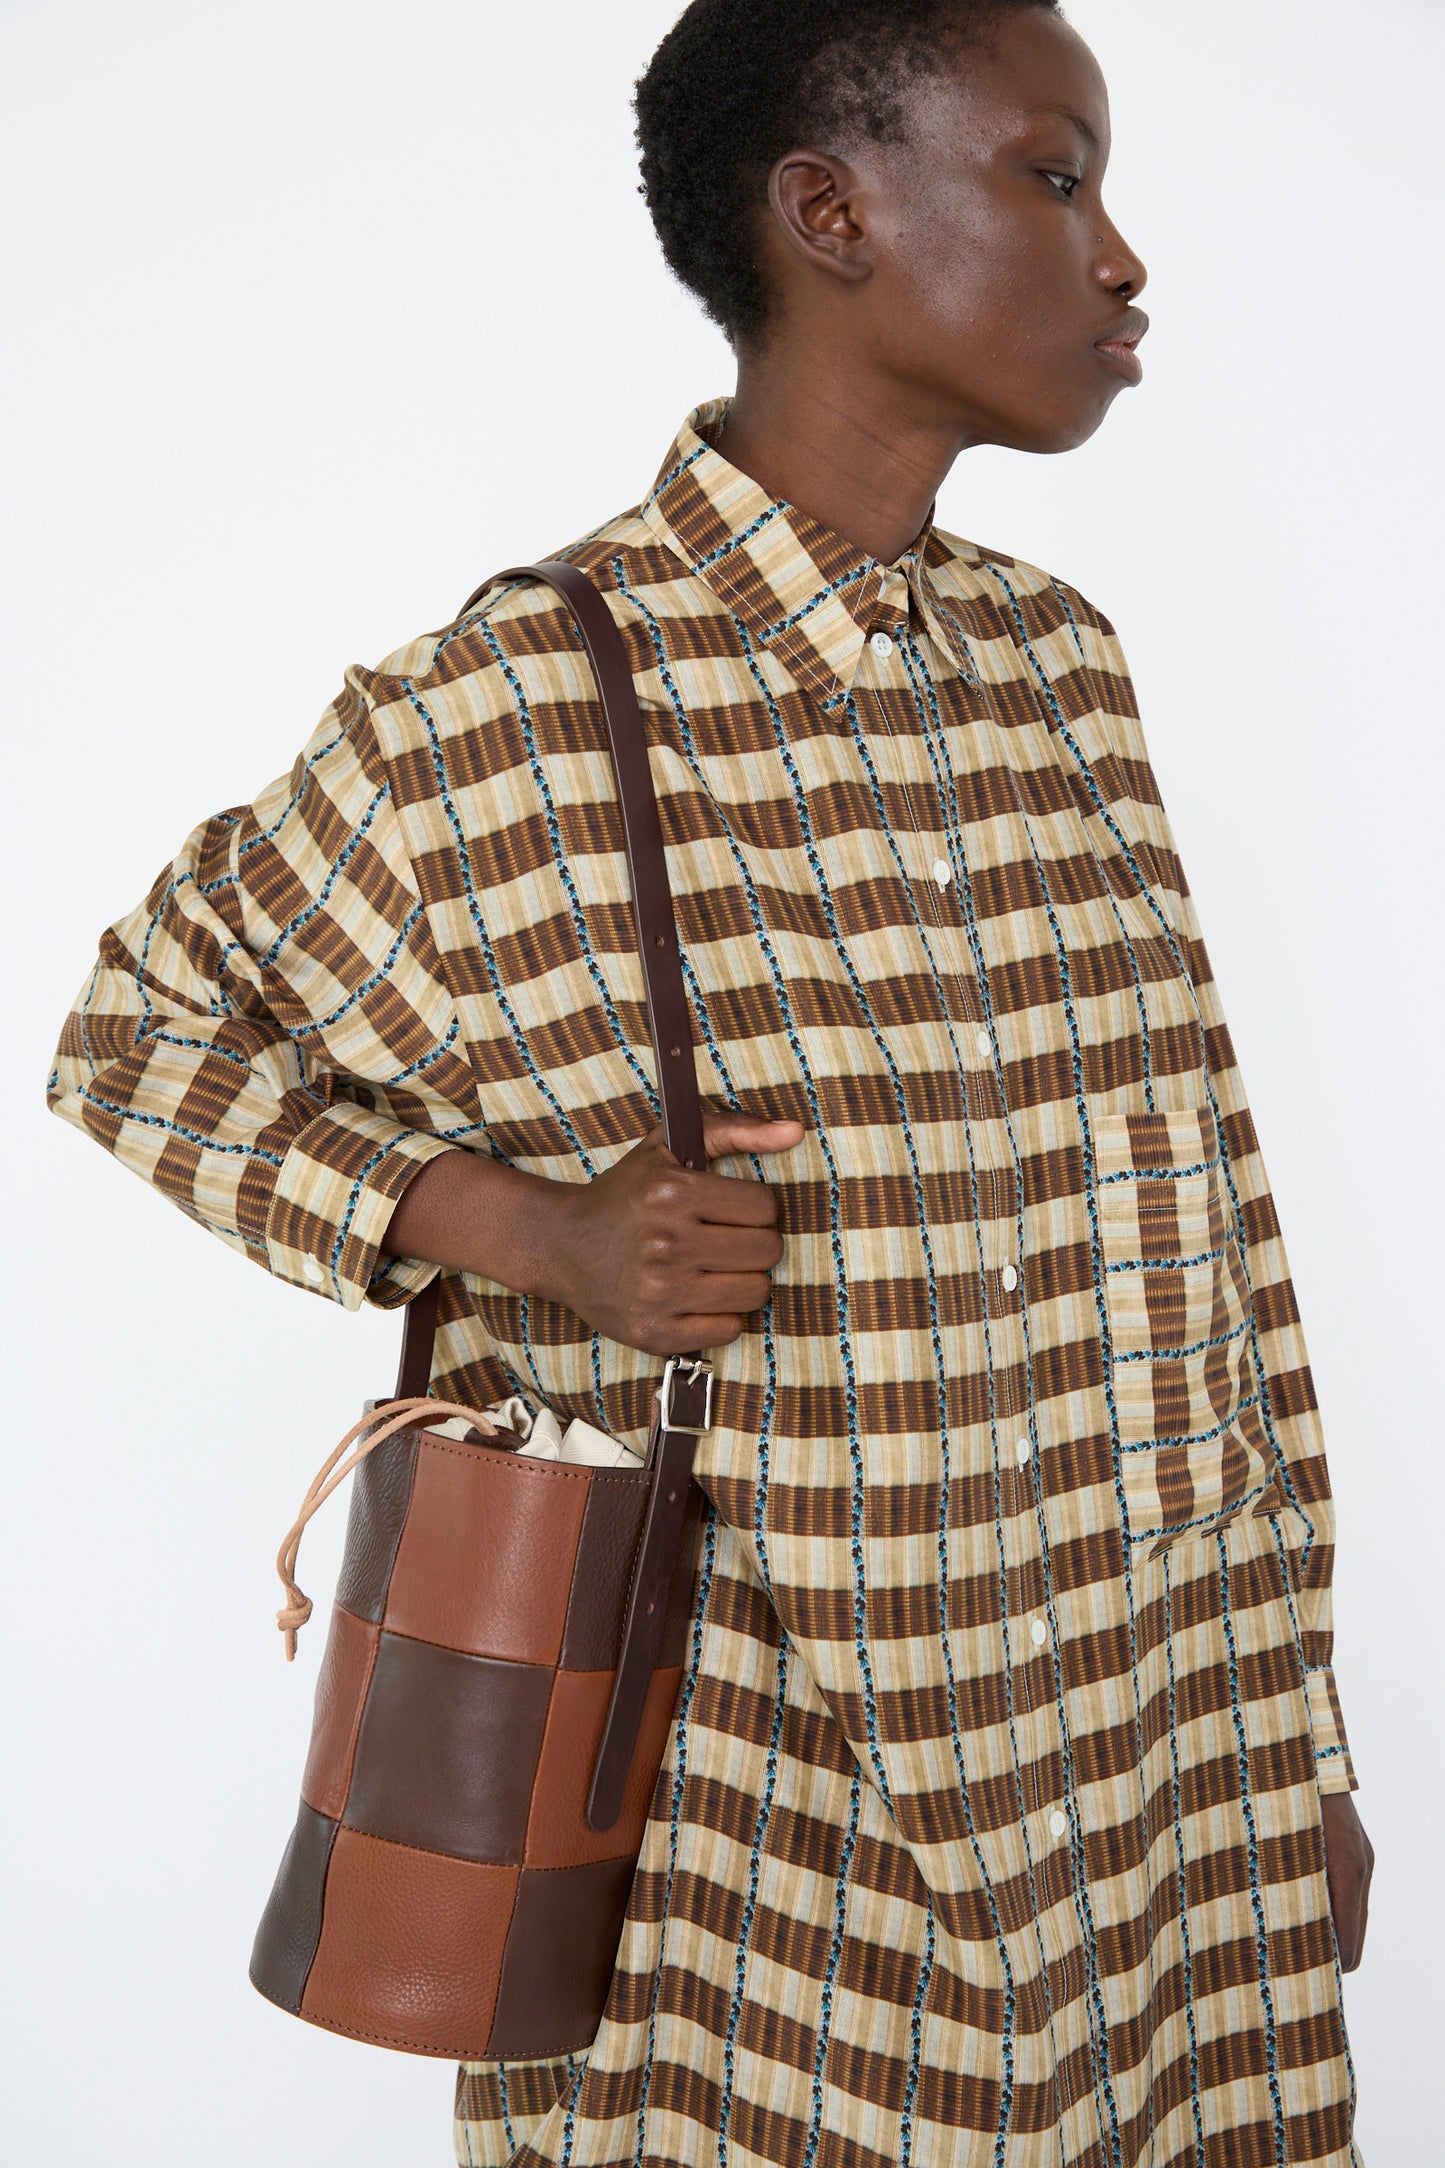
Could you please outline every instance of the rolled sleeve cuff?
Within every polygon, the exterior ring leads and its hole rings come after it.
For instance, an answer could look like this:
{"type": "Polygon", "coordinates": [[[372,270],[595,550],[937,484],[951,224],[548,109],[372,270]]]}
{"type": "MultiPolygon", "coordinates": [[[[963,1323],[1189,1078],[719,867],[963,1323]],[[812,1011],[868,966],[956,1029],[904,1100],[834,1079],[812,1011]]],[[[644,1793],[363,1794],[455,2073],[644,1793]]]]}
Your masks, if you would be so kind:
{"type": "Polygon", "coordinates": [[[340,1104],[327,1109],[294,1138],[278,1171],[266,1219],[265,1242],[269,1267],[274,1276],[357,1310],[365,1300],[387,1309],[403,1305],[438,1273],[436,1264],[382,1255],[380,1245],[398,1199],[422,1165],[456,1146],[358,1106],[340,1104]]]}
{"type": "Polygon", "coordinates": [[[1358,1789],[1343,1725],[1333,1671],[1328,1665],[1306,1670],[1305,1682],[1315,1746],[1317,1776],[1321,1793],[1343,1792],[1358,1789]]]}

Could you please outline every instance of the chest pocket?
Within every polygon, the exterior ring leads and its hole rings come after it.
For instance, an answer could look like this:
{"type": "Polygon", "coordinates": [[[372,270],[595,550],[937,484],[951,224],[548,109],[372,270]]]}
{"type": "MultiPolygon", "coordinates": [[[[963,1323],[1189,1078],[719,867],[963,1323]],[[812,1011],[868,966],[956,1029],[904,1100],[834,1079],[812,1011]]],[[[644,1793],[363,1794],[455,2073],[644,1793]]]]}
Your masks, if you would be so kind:
{"type": "Polygon", "coordinates": [[[1185,1534],[1211,1533],[1240,1513],[1279,1510],[1284,1502],[1271,1477],[1274,1458],[1265,1428],[1250,1344],[1252,1306],[1212,1110],[1206,1108],[1174,1112],[1108,1114],[1094,1120],[1098,1220],[1112,1353],[1126,1537],[1155,1553],[1185,1534]]]}

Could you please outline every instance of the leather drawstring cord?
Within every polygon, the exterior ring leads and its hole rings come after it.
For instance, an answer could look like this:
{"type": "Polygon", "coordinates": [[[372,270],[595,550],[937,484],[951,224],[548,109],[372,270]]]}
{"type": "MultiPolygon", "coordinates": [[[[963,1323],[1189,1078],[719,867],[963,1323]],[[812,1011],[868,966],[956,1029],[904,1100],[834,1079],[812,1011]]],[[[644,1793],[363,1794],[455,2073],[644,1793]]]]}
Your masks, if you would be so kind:
{"type": "Polygon", "coordinates": [[[389,1403],[387,1415],[366,1414],[350,1428],[321,1467],[307,1492],[296,1520],[284,1539],[277,1557],[277,1571],[290,1600],[277,1614],[277,1623],[284,1636],[287,1662],[294,1660],[298,1631],[311,1616],[313,1605],[296,1584],[294,1573],[302,1535],[312,1516],[347,1476],[378,1446],[405,1427],[424,1427],[436,1421],[460,1416],[486,1436],[498,1435],[501,1427],[490,1417],[474,1409],[424,1396],[389,1403]],[[369,1432],[344,1460],[347,1450],[364,1430],[369,1432]]]}

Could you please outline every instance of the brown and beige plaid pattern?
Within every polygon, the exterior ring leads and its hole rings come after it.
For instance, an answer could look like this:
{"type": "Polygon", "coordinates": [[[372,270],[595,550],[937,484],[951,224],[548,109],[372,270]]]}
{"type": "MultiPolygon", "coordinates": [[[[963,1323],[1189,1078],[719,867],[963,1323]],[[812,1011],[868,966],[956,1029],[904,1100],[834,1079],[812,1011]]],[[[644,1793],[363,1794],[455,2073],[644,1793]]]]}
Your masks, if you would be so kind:
{"type": "MultiPolygon", "coordinates": [[[[725,400],[688,416],[646,501],[565,551],[599,581],[628,645],[648,719],[705,1105],[800,1117],[807,1135],[790,1155],[721,1165],[774,1186],[787,1248],[768,1307],[718,1359],[717,1424],[698,1455],[709,1506],[684,1675],[601,2033],[571,2065],[465,2065],[458,2080],[457,2160],[531,2168],[899,2168],[1255,2168],[1354,2163],[1354,2088],[1325,1876],[1320,1793],[1354,1785],[1330,1674],[1331,1493],[1286,1260],[1231,1047],[1112,626],[1064,582],[930,526],[887,568],[767,493],[713,450],[725,400]]],[[[431,1269],[377,1255],[389,1208],[420,1160],[455,1142],[561,1180],[587,1180],[628,1150],[658,1115],[607,738],[573,626],[554,593],[516,583],[347,683],[288,776],[197,828],[136,910],[111,929],[61,1038],[52,1103],[255,1262],[345,1305],[403,1303],[431,1269]]],[[[658,1366],[554,1305],[449,1272],[434,1390],[477,1406],[517,1393],[641,1443],[658,1366]]]]}

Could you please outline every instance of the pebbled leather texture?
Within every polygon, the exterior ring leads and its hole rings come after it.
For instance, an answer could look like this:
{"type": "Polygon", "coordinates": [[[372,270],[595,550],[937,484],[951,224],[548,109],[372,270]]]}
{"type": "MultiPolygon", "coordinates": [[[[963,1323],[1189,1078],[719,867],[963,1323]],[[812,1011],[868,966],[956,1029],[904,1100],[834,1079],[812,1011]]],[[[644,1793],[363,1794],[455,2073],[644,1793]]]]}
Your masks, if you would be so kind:
{"type": "Polygon", "coordinates": [[[344,1828],[337,1832],[328,1881],[325,1923],[299,2014],[357,2038],[421,2053],[469,2059],[485,2051],[520,1872],[514,1867],[477,1865],[390,1844],[344,1828]]]}
{"type": "Polygon", "coordinates": [[[533,1664],[555,1664],[561,1648],[578,1539],[589,1497],[589,1482],[572,1467],[422,1434],[408,1515],[391,1576],[384,1617],[388,1631],[476,1654],[533,1664]]]}

